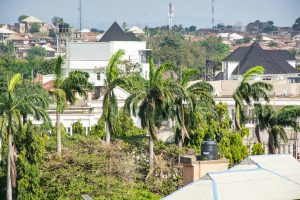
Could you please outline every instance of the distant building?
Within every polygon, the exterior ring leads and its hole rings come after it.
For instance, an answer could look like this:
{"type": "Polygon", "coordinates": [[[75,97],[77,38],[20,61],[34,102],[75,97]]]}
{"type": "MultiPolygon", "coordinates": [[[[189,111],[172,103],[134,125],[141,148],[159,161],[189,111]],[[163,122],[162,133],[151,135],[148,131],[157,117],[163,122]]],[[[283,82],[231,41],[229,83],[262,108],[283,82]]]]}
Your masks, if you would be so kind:
{"type": "Polygon", "coordinates": [[[5,43],[7,39],[11,36],[15,34],[15,32],[10,30],[6,28],[0,28],[0,41],[1,43],[5,43]]]}
{"type": "Polygon", "coordinates": [[[293,82],[299,82],[299,78],[300,72],[295,68],[296,62],[295,58],[289,51],[285,50],[266,50],[262,49],[258,43],[254,42],[251,46],[245,47],[240,47],[231,53],[228,57],[223,60],[222,65],[223,80],[230,80],[239,79],[250,69],[255,66],[263,66],[265,69],[265,74],[259,78],[268,80],[272,80],[276,79],[278,80],[287,79],[293,82]]]}
{"type": "Polygon", "coordinates": [[[24,23],[15,23],[15,31],[21,34],[27,33],[26,32],[26,24],[24,23]]]}
{"type": "Polygon", "coordinates": [[[262,22],[258,20],[254,21],[256,22],[249,23],[246,27],[246,32],[249,34],[256,34],[264,32],[275,32],[277,31],[277,27],[273,26],[273,22],[272,21],[262,22]]]}
{"type": "Polygon", "coordinates": [[[245,37],[241,35],[236,33],[220,33],[216,36],[220,37],[224,39],[230,39],[228,40],[234,41],[239,40],[244,38],[245,37]]]}
{"type": "Polygon", "coordinates": [[[44,26],[45,22],[44,22],[37,18],[33,16],[28,16],[28,17],[22,20],[22,24],[23,23],[25,24],[25,28],[26,32],[30,32],[29,31],[31,28],[32,24],[35,24],[36,23],[40,25],[41,27],[44,26]]]}
{"type": "Polygon", "coordinates": [[[142,41],[138,38],[131,32],[124,32],[118,24],[115,21],[108,30],[104,34],[98,42],[73,42],[69,43],[69,48],[67,60],[65,68],[67,73],[75,70],[79,70],[83,71],[88,72],[90,76],[90,80],[97,88],[105,86],[105,68],[107,67],[109,60],[114,53],[120,49],[123,49],[125,52],[123,59],[136,66],[141,69],[140,70],[142,76],[147,79],[149,72],[149,57],[152,50],[146,49],[146,41],[142,41]]]}

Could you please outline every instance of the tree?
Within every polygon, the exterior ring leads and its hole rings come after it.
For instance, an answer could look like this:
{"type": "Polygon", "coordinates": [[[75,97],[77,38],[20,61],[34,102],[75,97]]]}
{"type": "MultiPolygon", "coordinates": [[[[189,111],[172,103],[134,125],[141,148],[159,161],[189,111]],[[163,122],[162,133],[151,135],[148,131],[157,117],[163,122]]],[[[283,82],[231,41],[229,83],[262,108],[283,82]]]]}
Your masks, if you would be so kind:
{"type": "Polygon", "coordinates": [[[260,42],[262,41],[263,37],[261,34],[257,34],[255,38],[255,41],[260,42]]]}
{"type": "Polygon", "coordinates": [[[60,24],[64,23],[64,19],[60,17],[54,16],[52,19],[52,23],[54,26],[58,26],[60,24]]]}
{"type": "Polygon", "coordinates": [[[264,153],[264,149],[262,144],[260,143],[255,143],[252,148],[252,152],[251,155],[263,155],[264,153]]]}
{"type": "Polygon", "coordinates": [[[108,66],[107,65],[105,76],[106,74],[105,84],[106,92],[105,90],[103,101],[103,112],[102,117],[103,117],[105,121],[106,137],[106,141],[109,145],[110,144],[110,140],[111,134],[115,132],[115,125],[117,120],[118,112],[118,104],[116,96],[113,89],[122,84],[125,84],[125,81],[123,77],[120,77],[119,68],[118,68],[121,63],[121,60],[122,56],[126,53],[122,50],[118,50],[115,54],[113,54],[109,61],[108,66]]]}
{"type": "Polygon", "coordinates": [[[72,128],[73,134],[85,135],[85,131],[83,125],[80,121],[78,121],[72,124],[72,128]]]}
{"type": "Polygon", "coordinates": [[[61,141],[61,129],[60,116],[64,111],[67,107],[67,101],[72,105],[76,102],[76,94],[80,94],[78,95],[86,97],[86,92],[85,90],[94,88],[92,84],[88,82],[89,74],[85,72],[78,71],[74,71],[70,73],[68,77],[63,79],[62,59],[60,55],[56,60],[54,72],[55,76],[54,83],[54,90],[56,105],[56,126],[57,148],[57,153],[60,158],[61,154],[61,150],[62,146],[61,141]]]}
{"type": "Polygon", "coordinates": [[[222,39],[218,37],[210,37],[198,43],[206,50],[206,58],[208,58],[213,61],[214,65],[218,68],[216,69],[220,68],[222,60],[230,53],[230,47],[227,45],[222,43],[222,39]]]}
{"type": "Polygon", "coordinates": [[[29,16],[25,15],[22,15],[18,17],[18,22],[21,23],[22,21],[23,20],[27,18],[29,16]]]}
{"type": "Polygon", "coordinates": [[[134,116],[138,115],[141,120],[141,125],[143,129],[147,129],[149,136],[149,156],[150,170],[152,170],[154,165],[154,150],[153,152],[154,145],[153,141],[156,140],[155,128],[159,128],[163,120],[167,119],[168,115],[169,106],[173,104],[173,94],[177,93],[179,89],[174,82],[170,81],[169,79],[165,80],[163,77],[164,73],[174,69],[174,66],[170,64],[165,64],[161,65],[157,68],[155,68],[153,55],[152,57],[151,55],[149,63],[149,80],[145,80],[146,84],[139,90],[135,91],[126,99],[125,104],[125,110],[128,115],[133,114],[134,116]]]}
{"type": "Polygon", "coordinates": [[[36,58],[37,57],[41,57],[43,58],[47,56],[47,52],[45,48],[41,47],[33,47],[28,50],[27,58],[28,60],[32,60],[36,58]]]}
{"type": "Polygon", "coordinates": [[[278,45],[278,43],[273,41],[270,41],[268,44],[269,47],[277,47],[278,45]]]}
{"type": "Polygon", "coordinates": [[[243,78],[241,82],[233,94],[233,98],[235,102],[235,128],[239,131],[246,121],[246,116],[244,112],[245,107],[244,102],[245,101],[247,105],[251,106],[251,100],[257,101],[261,98],[268,102],[269,101],[269,97],[267,93],[267,92],[272,90],[272,85],[268,83],[260,81],[255,82],[251,84],[249,82],[253,77],[261,75],[264,73],[264,68],[261,66],[255,66],[247,71],[243,76],[243,78]]]}
{"type": "Polygon", "coordinates": [[[28,31],[31,33],[39,33],[39,32],[41,25],[38,23],[33,23],[31,26],[30,30],[28,31]]]}
{"type": "Polygon", "coordinates": [[[188,28],[189,32],[196,32],[197,28],[196,26],[191,26],[188,28]]]}
{"type": "Polygon", "coordinates": [[[38,107],[34,102],[39,102],[43,105],[43,99],[39,96],[35,94],[29,94],[21,99],[17,98],[15,89],[16,85],[21,84],[21,74],[16,74],[8,81],[6,92],[1,95],[0,100],[0,123],[1,133],[6,133],[8,137],[8,143],[7,166],[7,199],[12,200],[12,186],[16,188],[16,176],[15,159],[14,157],[17,152],[15,146],[13,143],[15,135],[20,131],[22,126],[21,113],[22,110],[25,110],[35,118],[39,120],[42,119],[45,121],[48,119],[46,111],[42,108],[38,107]]]}
{"type": "Polygon", "coordinates": [[[188,113],[193,112],[196,108],[196,106],[200,103],[208,105],[213,101],[212,93],[213,89],[211,85],[208,83],[200,81],[192,84],[188,84],[188,82],[193,75],[197,74],[197,70],[193,69],[183,68],[182,75],[178,83],[182,91],[175,97],[175,113],[177,124],[176,133],[180,133],[180,139],[178,137],[179,145],[182,145],[180,141],[184,141],[185,138],[189,138],[188,131],[186,127],[186,121],[185,117],[188,113]]]}
{"type": "MultiPolygon", "coordinates": [[[[258,122],[256,126],[256,131],[262,131],[266,130],[269,135],[268,143],[269,153],[273,154],[276,153],[276,149],[279,148],[280,143],[280,139],[286,143],[287,141],[287,137],[284,127],[292,127],[295,131],[299,131],[299,125],[296,118],[300,116],[300,108],[292,106],[285,106],[277,111],[271,106],[267,105],[255,104],[254,113],[258,122]]],[[[256,134],[259,135],[259,132],[256,134]]]]}
{"type": "Polygon", "coordinates": [[[300,17],[296,19],[294,24],[292,25],[294,26],[292,26],[295,31],[300,31],[300,17]]]}

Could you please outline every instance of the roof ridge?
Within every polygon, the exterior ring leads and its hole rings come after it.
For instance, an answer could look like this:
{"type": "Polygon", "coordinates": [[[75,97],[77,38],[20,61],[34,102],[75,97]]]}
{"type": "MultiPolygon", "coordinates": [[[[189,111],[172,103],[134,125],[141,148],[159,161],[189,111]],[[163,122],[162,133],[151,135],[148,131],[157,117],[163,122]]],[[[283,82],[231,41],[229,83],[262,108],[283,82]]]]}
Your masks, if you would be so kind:
{"type": "Polygon", "coordinates": [[[239,74],[240,70],[240,66],[248,59],[248,56],[254,47],[254,43],[250,46],[249,47],[249,48],[243,59],[241,60],[237,66],[233,71],[232,74],[236,71],[237,68],[238,71],[237,75],[241,75],[239,74]]]}

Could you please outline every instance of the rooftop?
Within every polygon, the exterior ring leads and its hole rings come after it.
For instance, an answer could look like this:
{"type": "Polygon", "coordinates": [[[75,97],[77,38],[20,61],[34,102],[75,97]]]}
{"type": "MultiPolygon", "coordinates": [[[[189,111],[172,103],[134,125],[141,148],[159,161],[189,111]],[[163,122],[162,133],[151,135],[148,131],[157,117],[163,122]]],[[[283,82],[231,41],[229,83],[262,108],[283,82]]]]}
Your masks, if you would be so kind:
{"type": "Polygon", "coordinates": [[[183,199],[187,200],[198,199],[204,200],[209,199],[218,199],[233,200],[237,199],[241,200],[246,199],[300,199],[300,163],[290,155],[285,155],[281,154],[279,155],[270,155],[250,156],[244,160],[241,164],[234,167],[226,171],[220,172],[209,173],[201,179],[190,184],[184,187],[164,198],[164,200],[179,200],[183,199]]]}
{"type": "Polygon", "coordinates": [[[120,41],[140,41],[140,39],[135,36],[132,32],[124,32],[117,22],[114,22],[110,27],[104,34],[99,41],[100,42],[120,41]]]}
{"type": "Polygon", "coordinates": [[[265,74],[284,74],[299,73],[299,71],[289,64],[287,61],[296,60],[294,56],[293,56],[286,50],[266,50],[262,49],[258,43],[254,42],[251,46],[247,47],[241,47],[237,49],[227,57],[224,61],[236,61],[240,63],[238,65],[231,74],[236,75],[241,75],[245,73],[254,66],[263,66],[265,69],[265,74]]]}
{"type": "Polygon", "coordinates": [[[22,20],[22,22],[33,23],[42,23],[44,22],[39,19],[33,16],[28,16],[28,17],[22,20]]]}

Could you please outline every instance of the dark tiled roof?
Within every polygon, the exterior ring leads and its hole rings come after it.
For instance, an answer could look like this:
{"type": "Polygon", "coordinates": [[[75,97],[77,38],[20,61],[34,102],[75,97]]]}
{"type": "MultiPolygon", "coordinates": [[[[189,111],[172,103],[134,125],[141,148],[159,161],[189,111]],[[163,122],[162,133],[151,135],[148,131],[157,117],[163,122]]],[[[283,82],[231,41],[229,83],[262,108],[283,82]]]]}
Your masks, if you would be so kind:
{"type": "MultiPolygon", "coordinates": [[[[274,59],[277,60],[296,60],[295,58],[289,51],[285,50],[263,50],[270,56],[274,59]]],[[[234,51],[228,56],[223,60],[225,61],[241,61],[245,56],[249,50],[250,48],[254,43],[251,46],[247,47],[240,47],[238,48],[234,51]]]]}
{"type": "Polygon", "coordinates": [[[117,22],[114,22],[110,27],[104,34],[99,41],[100,42],[118,41],[140,41],[140,39],[135,36],[132,32],[124,32],[117,22]]]}
{"type": "Polygon", "coordinates": [[[225,61],[240,61],[238,66],[234,70],[232,73],[234,75],[240,75],[245,74],[248,70],[257,65],[265,67],[265,74],[279,74],[296,73],[300,73],[299,71],[289,64],[286,60],[294,60],[292,55],[289,55],[290,53],[284,50],[265,50],[260,47],[258,43],[254,42],[250,47],[244,48],[242,50],[238,50],[238,52],[233,52],[234,55],[228,60],[225,59],[225,61]],[[233,58],[236,60],[231,60],[233,58]]]}

